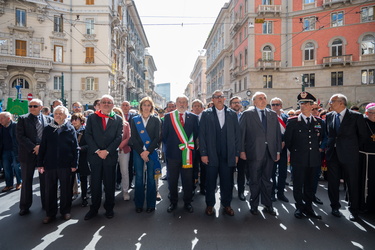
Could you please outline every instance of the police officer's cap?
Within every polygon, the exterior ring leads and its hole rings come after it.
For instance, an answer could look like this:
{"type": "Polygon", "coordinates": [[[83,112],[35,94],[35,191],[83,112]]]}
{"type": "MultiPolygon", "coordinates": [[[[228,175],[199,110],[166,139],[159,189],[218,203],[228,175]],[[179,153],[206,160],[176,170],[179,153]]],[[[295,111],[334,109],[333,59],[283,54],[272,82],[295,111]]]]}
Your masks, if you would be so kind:
{"type": "Polygon", "coordinates": [[[303,103],[310,102],[312,103],[316,101],[316,98],[311,94],[307,92],[302,92],[298,95],[297,100],[298,98],[298,103],[303,103]]]}

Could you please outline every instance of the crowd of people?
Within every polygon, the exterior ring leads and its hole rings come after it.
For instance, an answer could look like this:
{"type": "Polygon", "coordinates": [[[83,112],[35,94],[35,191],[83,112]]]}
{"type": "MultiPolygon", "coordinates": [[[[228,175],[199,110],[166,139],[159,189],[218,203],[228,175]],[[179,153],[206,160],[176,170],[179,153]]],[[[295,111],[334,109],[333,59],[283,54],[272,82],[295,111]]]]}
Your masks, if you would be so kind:
{"type": "Polygon", "coordinates": [[[170,101],[165,109],[157,109],[149,96],[140,100],[138,111],[132,110],[129,101],[124,101],[120,107],[115,107],[113,97],[107,94],[94,102],[94,110],[85,110],[80,102],[72,103],[72,113],[58,100],[54,100],[51,111],[37,98],[29,102],[29,113],[20,116],[16,122],[9,112],[0,112],[0,154],[5,176],[5,186],[2,191],[20,190],[19,215],[29,214],[32,204],[34,171],[38,169],[42,207],[46,213],[43,223],[47,224],[56,219],[58,210],[65,221],[71,218],[72,199],[77,198],[80,184],[82,208],[90,205],[84,221],[96,217],[101,206],[103,190],[106,196],[103,205],[107,219],[114,218],[115,191],[120,190],[124,201],[134,200],[136,213],[153,213],[156,208],[156,201],[162,199],[158,189],[161,172],[161,161],[166,162],[166,175],[161,179],[168,181],[169,214],[178,208],[179,195],[178,188],[180,179],[182,184],[184,209],[190,213],[194,213],[193,196],[198,193],[205,196],[205,214],[211,217],[215,212],[215,191],[220,188],[220,202],[226,215],[234,216],[235,212],[231,205],[236,182],[238,198],[242,201],[246,200],[245,191],[247,183],[250,193],[249,201],[251,214],[258,215],[260,203],[264,206],[263,211],[274,216],[276,212],[272,204],[277,200],[290,202],[284,193],[286,185],[293,185],[293,196],[296,206],[294,216],[299,219],[306,217],[319,219],[323,218],[313,210],[312,203],[324,204],[316,195],[319,179],[323,176],[328,180],[328,193],[332,216],[341,217],[339,195],[339,187],[343,182],[346,187],[351,221],[357,221],[361,212],[375,212],[375,102],[366,106],[364,115],[355,107],[348,108],[348,100],[343,94],[333,94],[329,101],[329,110],[324,110],[313,94],[301,92],[297,97],[299,109],[284,111],[282,99],[275,97],[268,101],[266,93],[256,92],[252,97],[252,106],[244,110],[240,96],[233,96],[226,106],[226,98],[222,90],[216,90],[212,95],[212,101],[206,106],[198,99],[189,104],[189,99],[183,95],[177,97],[176,102],[170,101]],[[287,182],[288,165],[291,170],[291,180],[287,182]],[[134,198],[128,191],[134,187],[134,198]]]}

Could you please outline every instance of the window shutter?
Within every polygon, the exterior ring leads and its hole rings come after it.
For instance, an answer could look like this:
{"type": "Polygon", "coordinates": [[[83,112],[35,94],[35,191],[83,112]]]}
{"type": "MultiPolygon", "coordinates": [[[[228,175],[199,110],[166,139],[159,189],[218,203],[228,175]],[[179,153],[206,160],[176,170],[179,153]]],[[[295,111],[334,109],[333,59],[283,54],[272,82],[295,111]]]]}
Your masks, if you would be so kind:
{"type": "Polygon", "coordinates": [[[85,87],[86,82],[86,78],[81,78],[81,89],[84,90],[86,89],[86,85],[85,87]]]}
{"type": "Polygon", "coordinates": [[[94,90],[97,90],[95,91],[99,90],[99,78],[95,77],[97,78],[94,78],[94,90]]]}

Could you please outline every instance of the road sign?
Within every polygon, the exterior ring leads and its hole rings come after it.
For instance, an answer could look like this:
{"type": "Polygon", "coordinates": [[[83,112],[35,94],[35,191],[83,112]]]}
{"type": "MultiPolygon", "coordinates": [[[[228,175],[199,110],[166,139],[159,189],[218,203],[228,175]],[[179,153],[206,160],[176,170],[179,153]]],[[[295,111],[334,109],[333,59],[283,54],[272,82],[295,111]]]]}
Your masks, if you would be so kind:
{"type": "Polygon", "coordinates": [[[247,106],[251,103],[249,101],[245,100],[244,100],[241,102],[242,106],[247,106]]]}
{"type": "Polygon", "coordinates": [[[31,101],[33,98],[32,92],[31,94],[30,92],[27,96],[28,101],[31,101]]]}

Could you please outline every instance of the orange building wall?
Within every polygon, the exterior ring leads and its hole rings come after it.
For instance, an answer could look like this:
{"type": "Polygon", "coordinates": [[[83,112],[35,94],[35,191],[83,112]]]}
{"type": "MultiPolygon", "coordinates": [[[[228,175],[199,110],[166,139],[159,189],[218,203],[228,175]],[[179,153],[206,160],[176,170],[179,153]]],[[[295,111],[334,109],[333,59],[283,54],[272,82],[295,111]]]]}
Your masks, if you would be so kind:
{"type": "Polygon", "coordinates": [[[279,19],[274,19],[266,18],[267,21],[274,21],[273,24],[273,34],[262,34],[262,24],[255,24],[255,34],[257,35],[255,43],[255,61],[262,58],[262,49],[265,45],[266,44],[271,44],[275,47],[274,56],[274,60],[281,60],[281,35],[280,37],[281,29],[281,20],[279,19]]]}

